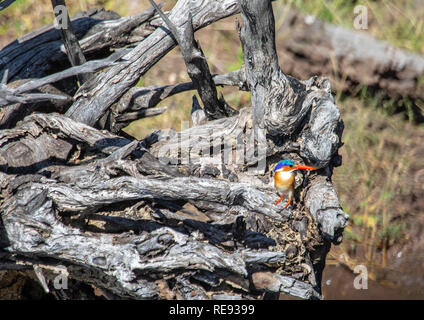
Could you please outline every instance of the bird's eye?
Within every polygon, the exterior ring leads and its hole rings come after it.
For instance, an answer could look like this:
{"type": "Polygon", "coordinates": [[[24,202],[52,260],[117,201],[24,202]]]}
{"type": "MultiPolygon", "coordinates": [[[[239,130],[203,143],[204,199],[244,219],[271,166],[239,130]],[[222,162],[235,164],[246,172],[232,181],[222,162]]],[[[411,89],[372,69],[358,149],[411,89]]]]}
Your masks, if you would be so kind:
{"type": "Polygon", "coordinates": [[[293,167],[293,165],[288,165],[291,167],[293,167]]]}

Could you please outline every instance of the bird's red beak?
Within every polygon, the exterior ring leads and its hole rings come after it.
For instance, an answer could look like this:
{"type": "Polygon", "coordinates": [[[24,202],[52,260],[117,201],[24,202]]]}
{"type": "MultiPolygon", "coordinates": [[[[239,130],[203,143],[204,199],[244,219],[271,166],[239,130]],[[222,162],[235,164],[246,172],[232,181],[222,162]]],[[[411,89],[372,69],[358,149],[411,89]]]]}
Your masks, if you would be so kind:
{"type": "Polygon", "coordinates": [[[310,166],[302,165],[297,165],[293,166],[293,169],[308,170],[316,170],[316,168],[310,166]]]}

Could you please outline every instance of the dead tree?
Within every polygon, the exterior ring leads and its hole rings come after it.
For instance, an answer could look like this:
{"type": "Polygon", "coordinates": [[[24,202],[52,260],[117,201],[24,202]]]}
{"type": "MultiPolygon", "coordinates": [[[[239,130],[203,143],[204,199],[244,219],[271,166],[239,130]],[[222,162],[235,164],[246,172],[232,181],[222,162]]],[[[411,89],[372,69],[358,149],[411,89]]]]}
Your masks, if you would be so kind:
{"type": "Polygon", "coordinates": [[[341,209],[331,178],[333,167],[342,164],[338,154],[343,127],[338,108],[335,104],[326,78],[312,78],[304,82],[288,76],[279,67],[275,46],[274,21],[271,1],[253,0],[210,0],[196,1],[180,0],[168,15],[160,13],[162,20],[152,9],[133,17],[85,23],[73,19],[73,29],[84,54],[90,51],[97,59],[58,73],[54,59],[46,62],[50,67],[42,70],[21,68],[27,61],[21,57],[37,50],[42,56],[57,49],[60,33],[51,28],[30,37],[27,41],[10,45],[0,52],[0,57],[8,59],[2,70],[8,69],[0,93],[2,130],[0,134],[0,179],[1,183],[0,268],[12,269],[15,265],[32,267],[45,290],[54,290],[49,282],[52,271],[65,272],[67,277],[100,288],[108,298],[118,297],[142,299],[192,299],[261,298],[266,293],[284,293],[307,299],[321,299],[321,277],[327,253],[332,243],[339,244],[349,217],[341,209]],[[241,11],[242,25],[239,30],[244,56],[244,66],[238,71],[222,75],[211,75],[201,49],[194,37],[194,30],[241,11]],[[194,97],[192,115],[194,127],[180,132],[166,130],[156,131],[139,142],[122,133],[123,126],[137,118],[162,112],[153,107],[160,101],[177,92],[197,89],[204,109],[194,97]],[[192,83],[144,88],[134,87],[140,77],[177,44],[181,47],[192,83]],[[280,159],[291,159],[318,167],[317,171],[296,177],[296,204],[287,208],[273,204],[278,197],[272,184],[272,168],[280,159]],[[235,111],[217,93],[215,85],[232,85],[251,92],[252,106],[235,111]],[[76,91],[74,75],[80,72],[92,72],[105,67],[105,71],[95,74],[76,91]],[[52,86],[65,103],[57,103],[59,97],[33,92],[43,86],[52,86]],[[109,58],[105,58],[107,49],[125,46],[137,38],[133,47],[119,50],[109,58]]]}

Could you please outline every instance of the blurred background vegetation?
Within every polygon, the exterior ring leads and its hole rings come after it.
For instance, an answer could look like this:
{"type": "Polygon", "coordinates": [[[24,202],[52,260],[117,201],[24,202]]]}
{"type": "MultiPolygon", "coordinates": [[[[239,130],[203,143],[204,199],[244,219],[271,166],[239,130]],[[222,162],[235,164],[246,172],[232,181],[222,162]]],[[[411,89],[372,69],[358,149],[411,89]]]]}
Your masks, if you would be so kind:
{"type": "MultiPolygon", "coordinates": [[[[328,259],[329,266],[343,265],[346,270],[352,270],[356,264],[363,264],[368,267],[370,278],[380,285],[396,288],[398,284],[387,275],[389,271],[395,269],[396,260],[410,241],[411,230],[420,224],[424,206],[424,125],[414,122],[381,99],[378,93],[368,93],[366,87],[362,87],[355,96],[340,92],[334,92],[336,102],[341,110],[345,126],[343,137],[344,146],[340,150],[344,165],[335,169],[333,177],[343,207],[352,219],[346,231],[343,243],[333,249],[328,259]]],[[[343,0],[329,1],[288,0],[274,2],[276,26],[282,25],[287,8],[294,8],[328,22],[352,29],[356,4],[368,7],[369,29],[363,31],[408,51],[424,55],[424,0],[365,1],[343,0]]],[[[231,17],[197,32],[196,37],[200,42],[213,73],[223,73],[238,69],[244,60],[235,27],[235,17],[231,17]]],[[[0,48],[22,35],[53,21],[51,1],[19,0],[0,13],[0,48]]],[[[168,106],[168,111],[159,116],[134,122],[125,131],[140,139],[154,130],[169,127],[180,130],[182,120],[190,121],[191,97],[194,91],[174,96],[162,102],[159,106],[168,106]]],[[[171,84],[189,81],[181,55],[176,47],[138,82],[140,86],[171,84]]],[[[102,7],[115,11],[122,16],[135,14],[149,7],[148,1],[130,0],[66,0],[71,16],[79,11],[102,7]]],[[[230,88],[221,89],[228,103],[237,109],[249,105],[249,94],[230,88]]],[[[328,279],[326,283],[329,298],[350,297],[328,279]]],[[[385,288],[368,297],[387,297],[385,288]]],[[[165,9],[170,9],[176,1],[166,1],[165,9]]],[[[277,34],[276,42],[277,48],[284,39],[277,34]]],[[[396,269],[397,275],[410,272],[406,269],[396,269]]],[[[403,290],[404,297],[411,297],[411,291],[403,290]]],[[[325,278],[331,279],[330,271],[326,271],[325,278]]],[[[403,297],[400,293],[392,296],[398,298],[403,297]]],[[[424,249],[424,243],[415,249],[424,249]]],[[[284,61],[279,61],[284,70],[284,61]]]]}

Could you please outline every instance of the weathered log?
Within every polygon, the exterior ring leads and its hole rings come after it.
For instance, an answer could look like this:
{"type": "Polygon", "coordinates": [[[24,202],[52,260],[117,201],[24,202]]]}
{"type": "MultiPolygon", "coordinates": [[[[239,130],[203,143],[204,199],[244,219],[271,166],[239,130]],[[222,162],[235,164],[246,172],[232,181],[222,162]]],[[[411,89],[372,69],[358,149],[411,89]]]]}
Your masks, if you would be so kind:
{"type": "MultiPolygon", "coordinates": [[[[155,30],[152,34],[131,51],[131,53],[124,57],[128,62],[111,68],[107,71],[98,75],[90,85],[84,85],[80,88],[79,93],[75,96],[76,100],[66,113],[66,115],[78,121],[91,125],[95,125],[112,104],[118,100],[126,91],[130,89],[146,71],[175,46],[175,42],[168,32],[160,28],[155,30]]],[[[238,7],[235,0],[213,1],[199,1],[195,2],[183,0],[178,2],[169,15],[169,19],[179,28],[186,22],[184,12],[191,11],[193,18],[193,29],[196,30],[220,19],[224,18],[238,12],[238,7]]]]}
{"type": "MultiPolygon", "coordinates": [[[[247,272],[246,266],[279,266],[285,262],[285,253],[264,249],[273,243],[263,232],[274,230],[247,223],[261,232],[245,230],[237,236],[231,231],[238,228],[237,212],[244,212],[246,221],[261,221],[268,226],[267,219],[283,222],[288,220],[271,205],[272,191],[268,194],[247,184],[233,183],[211,179],[188,177],[173,177],[158,179],[144,177],[136,168],[137,162],[122,159],[131,155],[137,142],[117,149],[108,157],[89,164],[66,168],[42,168],[43,172],[50,171],[51,179],[39,175],[29,179],[18,179],[8,185],[9,196],[1,205],[3,223],[7,231],[9,244],[7,248],[22,258],[26,256],[48,256],[63,261],[76,278],[109,289],[110,284],[105,280],[117,282],[113,291],[117,295],[140,298],[152,298],[160,296],[156,285],[143,277],[151,278],[155,274],[172,274],[183,267],[188,273],[181,280],[196,276],[198,280],[205,271],[213,279],[225,279],[227,271],[235,275],[233,281],[244,283],[247,272]],[[105,204],[117,204],[139,199],[150,200],[202,200],[220,203],[229,207],[228,215],[235,217],[229,227],[219,222],[210,224],[200,223],[190,219],[183,219],[184,225],[173,230],[160,223],[167,214],[159,206],[152,211],[149,221],[128,220],[122,225],[122,217],[103,216],[109,225],[120,225],[120,230],[149,230],[146,236],[127,235],[124,240],[119,240],[120,236],[100,234],[87,238],[83,231],[65,225],[56,214],[74,212],[90,214],[103,208],[105,204]],[[80,276],[74,269],[81,265],[90,269],[89,278],[80,276]],[[234,252],[229,254],[215,246],[204,243],[205,239],[234,252]],[[236,242],[242,248],[247,244],[256,250],[231,249],[236,242]],[[203,236],[194,237],[193,230],[199,230],[203,236]],[[127,172],[127,176],[115,177],[119,172],[127,172]],[[124,255],[126,262],[122,265],[124,255]],[[23,239],[20,234],[27,235],[23,239]]],[[[43,135],[34,131],[34,125],[42,126],[49,131],[56,127],[56,134],[61,138],[83,139],[95,146],[89,135],[95,137],[97,130],[89,127],[83,129],[70,119],[60,115],[32,115],[17,129],[4,130],[1,146],[6,148],[2,155],[7,155],[8,144],[22,144],[26,141],[10,141],[19,132],[26,136],[31,132],[33,137],[26,145],[33,145],[43,135]],[[90,135],[83,134],[87,129],[90,135]]],[[[303,284],[309,289],[303,293],[288,283],[281,290],[304,298],[319,297],[312,285],[303,284]]],[[[201,291],[206,297],[223,289],[218,283],[212,292],[201,291]]],[[[244,284],[246,292],[240,296],[248,297],[248,284],[244,284]]],[[[17,163],[29,155],[21,153],[21,159],[14,159],[17,163]]],[[[102,140],[102,134],[97,132],[98,140],[102,140]]],[[[58,149],[55,145],[50,150],[58,149]]],[[[288,209],[285,215],[290,216],[288,209]]]]}
{"type": "Polygon", "coordinates": [[[66,268],[67,276],[100,288],[110,297],[180,299],[261,298],[266,291],[272,294],[281,292],[307,299],[321,298],[321,277],[326,255],[332,242],[338,244],[349,217],[341,209],[331,181],[332,167],[340,164],[338,153],[343,126],[327,78],[298,81],[280,70],[275,49],[273,13],[270,1],[245,1],[215,0],[196,2],[182,0],[174,8],[168,18],[179,28],[186,22],[182,11],[192,11],[194,30],[241,9],[243,27],[240,33],[246,64],[239,72],[213,77],[215,84],[236,85],[252,92],[252,108],[243,108],[238,115],[209,121],[194,98],[192,116],[196,126],[180,132],[156,131],[140,142],[93,128],[101,118],[112,112],[118,123],[125,123],[141,112],[172,94],[173,89],[188,90],[193,84],[171,87],[152,88],[130,90],[141,75],[175,45],[170,34],[160,27],[125,56],[124,60],[84,84],[75,97],[76,101],[66,115],[41,113],[28,116],[12,128],[0,131],[0,187],[1,195],[0,250],[8,264],[21,263],[32,266],[45,290],[52,290],[42,271],[60,264],[66,268]],[[317,172],[296,175],[295,205],[284,209],[273,204],[277,197],[272,182],[272,168],[282,157],[317,166],[317,172]]]}
{"type": "MultiPolygon", "coordinates": [[[[112,65],[124,55],[129,50],[123,49],[106,58],[99,60],[92,60],[81,65],[73,67],[63,71],[38,79],[28,79],[24,81],[17,81],[9,85],[5,83],[0,84],[0,129],[9,128],[13,127],[17,121],[30,114],[40,106],[37,102],[51,101],[57,111],[64,111],[73,99],[69,96],[52,86],[51,84],[71,77],[80,74],[93,72],[112,65]],[[41,91],[39,93],[27,93],[35,90],[41,91]],[[62,104],[55,102],[62,101],[62,104]]],[[[6,72],[4,79],[6,82],[8,72],[6,72]]]]}
{"type": "MultiPolygon", "coordinates": [[[[19,79],[34,78],[40,78],[52,73],[63,70],[70,66],[66,53],[62,49],[62,45],[60,32],[52,25],[47,25],[26,35],[4,47],[0,52],[0,74],[4,74],[5,70],[9,69],[9,82],[15,81],[19,79]]],[[[92,10],[86,13],[81,13],[70,20],[76,36],[79,40],[94,26],[100,23],[104,20],[116,19],[120,16],[113,12],[101,10],[92,10]]],[[[79,43],[86,54],[87,48],[81,43],[79,43]]],[[[102,58],[102,56],[97,57],[102,58]]]]}

